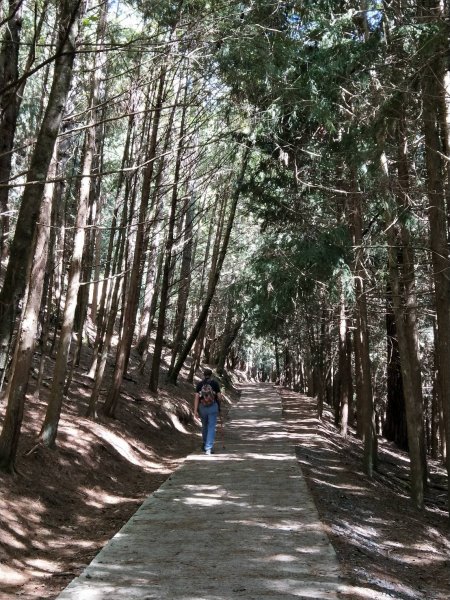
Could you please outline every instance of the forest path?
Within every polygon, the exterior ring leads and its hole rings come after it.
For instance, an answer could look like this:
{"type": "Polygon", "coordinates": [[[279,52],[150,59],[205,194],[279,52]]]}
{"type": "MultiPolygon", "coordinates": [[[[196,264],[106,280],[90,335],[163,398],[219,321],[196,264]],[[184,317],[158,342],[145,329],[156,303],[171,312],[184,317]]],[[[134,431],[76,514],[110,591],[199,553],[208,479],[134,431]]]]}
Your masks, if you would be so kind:
{"type": "Polygon", "coordinates": [[[232,599],[269,600],[308,598],[338,598],[340,571],[335,553],[327,537],[299,467],[282,419],[281,401],[276,391],[269,385],[248,385],[243,391],[239,403],[232,409],[231,419],[226,425],[224,448],[219,430],[216,440],[216,455],[194,454],[154,493],[150,496],[128,522],[101,551],[87,568],[58,596],[58,600],[228,600],[232,599]]]}

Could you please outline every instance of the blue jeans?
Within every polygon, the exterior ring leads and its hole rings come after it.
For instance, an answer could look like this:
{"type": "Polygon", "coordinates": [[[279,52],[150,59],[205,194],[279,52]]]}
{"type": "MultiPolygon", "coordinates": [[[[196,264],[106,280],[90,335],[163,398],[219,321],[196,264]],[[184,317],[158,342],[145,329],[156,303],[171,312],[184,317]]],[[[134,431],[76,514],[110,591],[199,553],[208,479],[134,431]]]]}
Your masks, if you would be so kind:
{"type": "Polygon", "coordinates": [[[219,412],[219,407],[217,402],[215,402],[208,406],[202,405],[200,402],[199,409],[199,413],[202,424],[202,438],[205,451],[208,450],[212,450],[214,444],[217,420],[219,412]]]}

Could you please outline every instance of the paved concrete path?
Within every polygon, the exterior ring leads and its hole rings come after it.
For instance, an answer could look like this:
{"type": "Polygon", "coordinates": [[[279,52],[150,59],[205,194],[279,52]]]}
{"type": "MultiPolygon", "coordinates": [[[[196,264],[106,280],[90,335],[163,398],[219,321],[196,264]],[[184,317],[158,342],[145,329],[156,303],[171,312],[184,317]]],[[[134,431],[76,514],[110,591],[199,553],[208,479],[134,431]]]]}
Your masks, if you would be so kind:
{"type": "Polygon", "coordinates": [[[269,386],[250,386],[244,390],[240,402],[233,408],[226,428],[224,449],[220,434],[216,440],[216,455],[194,454],[154,493],[149,497],[130,520],[101,551],[84,572],[59,595],[59,600],[273,600],[307,598],[338,598],[339,568],[334,551],[325,533],[301,473],[282,421],[280,396],[269,386]]]}

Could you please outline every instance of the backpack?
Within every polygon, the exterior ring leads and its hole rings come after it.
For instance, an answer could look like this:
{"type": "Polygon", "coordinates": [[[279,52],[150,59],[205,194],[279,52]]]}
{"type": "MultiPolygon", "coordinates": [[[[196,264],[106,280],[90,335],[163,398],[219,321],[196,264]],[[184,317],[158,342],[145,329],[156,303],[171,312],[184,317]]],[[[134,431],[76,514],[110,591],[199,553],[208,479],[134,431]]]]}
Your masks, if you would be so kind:
{"type": "Polygon", "coordinates": [[[199,393],[200,399],[201,404],[205,406],[209,406],[213,404],[216,400],[216,394],[212,387],[209,383],[204,383],[199,393]]]}

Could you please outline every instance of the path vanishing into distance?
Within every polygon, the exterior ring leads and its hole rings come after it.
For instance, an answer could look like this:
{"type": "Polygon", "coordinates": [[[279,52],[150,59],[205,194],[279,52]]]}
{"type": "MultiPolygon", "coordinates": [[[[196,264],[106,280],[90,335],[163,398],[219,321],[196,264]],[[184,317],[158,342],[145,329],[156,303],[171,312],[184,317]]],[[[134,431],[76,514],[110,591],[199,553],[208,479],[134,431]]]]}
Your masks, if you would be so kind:
{"type": "Polygon", "coordinates": [[[336,556],[323,527],[295,457],[294,448],[283,425],[280,396],[270,385],[249,385],[243,389],[240,401],[232,408],[223,439],[218,430],[215,455],[205,456],[200,452],[190,455],[185,462],[157,491],[150,495],[134,515],[101,551],[87,568],[58,596],[59,600],[227,600],[233,599],[272,600],[307,598],[337,598],[342,581],[336,556]]]}

